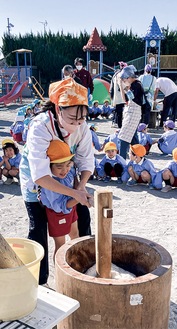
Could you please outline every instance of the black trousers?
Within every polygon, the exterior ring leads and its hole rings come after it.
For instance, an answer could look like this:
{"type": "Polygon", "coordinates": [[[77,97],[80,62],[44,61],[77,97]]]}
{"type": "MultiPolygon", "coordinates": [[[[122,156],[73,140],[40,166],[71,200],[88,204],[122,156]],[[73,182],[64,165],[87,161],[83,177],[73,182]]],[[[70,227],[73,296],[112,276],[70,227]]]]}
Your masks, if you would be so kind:
{"type": "Polygon", "coordinates": [[[43,246],[44,250],[44,257],[41,261],[39,277],[39,284],[45,284],[47,281],[49,274],[48,253],[48,244],[47,223],[47,218],[45,210],[45,208],[41,206],[42,205],[38,202],[25,202],[25,204],[29,218],[29,231],[28,238],[35,241],[39,243],[43,246]]]}
{"type": "MultiPolygon", "coordinates": [[[[26,207],[29,219],[29,231],[28,238],[35,241],[39,243],[43,246],[44,250],[44,257],[41,261],[39,277],[39,285],[44,284],[47,282],[49,274],[48,250],[48,241],[47,222],[47,218],[46,214],[45,209],[39,202],[25,202],[26,207]]],[[[87,235],[91,235],[91,231],[90,222],[91,222],[89,209],[85,206],[78,204],[77,206],[78,222],[79,236],[81,237],[87,235]]]]}
{"type": "Polygon", "coordinates": [[[170,119],[174,121],[175,122],[177,115],[177,92],[176,92],[164,98],[163,105],[163,111],[161,113],[161,117],[160,126],[163,127],[163,123],[164,123],[169,115],[170,108],[172,112],[170,119]]]}
{"type": "Polygon", "coordinates": [[[146,104],[143,104],[142,107],[142,115],[141,122],[146,123],[144,124],[148,125],[150,121],[150,117],[151,109],[146,107],[146,104]]]}
{"type": "Polygon", "coordinates": [[[79,235],[80,237],[88,235],[91,235],[91,228],[90,224],[91,220],[90,216],[90,212],[87,206],[81,205],[80,203],[75,207],[77,208],[78,220],[78,225],[79,235]]]}
{"type": "Polygon", "coordinates": [[[124,103],[120,104],[116,104],[115,111],[115,123],[117,123],[119,129],[120,128],[122,127],[123,111],[124,107],[124,103]]]}
{"type": "Polygon", "coordinates": [[[121,164],[117,163],[113,166],[108,162],[106,162],[104,166],[104,170],[107,176],[114,177],[121,177],[123,170],[123,166],[121,164]]]}

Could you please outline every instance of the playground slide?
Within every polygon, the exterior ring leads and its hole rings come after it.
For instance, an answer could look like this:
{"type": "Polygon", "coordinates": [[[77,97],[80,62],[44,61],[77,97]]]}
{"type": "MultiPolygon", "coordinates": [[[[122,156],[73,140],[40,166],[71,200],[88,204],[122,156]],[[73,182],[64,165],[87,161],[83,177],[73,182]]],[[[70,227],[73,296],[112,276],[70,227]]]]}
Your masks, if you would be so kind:
{"type": "Polygon", "coordinates": [[[28,81],[23,82],[25,83],[19,83],[16,87],[16,89],[15,87],[13,91],[9,96],[9,92],[3,100],[4,104],[6,105],[10,103],[18,98],[22,96],[22,92],[24,88],[28,85],[28,81]]]}
{"type": "Polygon", "coordinates": [[[14,91],[20,83],[20,81],[17,81],[14,85],[10,92],[7,94],[1,97],[0,98],[0,103],[2,103],[6,98],[11,96],[14,91]]]}

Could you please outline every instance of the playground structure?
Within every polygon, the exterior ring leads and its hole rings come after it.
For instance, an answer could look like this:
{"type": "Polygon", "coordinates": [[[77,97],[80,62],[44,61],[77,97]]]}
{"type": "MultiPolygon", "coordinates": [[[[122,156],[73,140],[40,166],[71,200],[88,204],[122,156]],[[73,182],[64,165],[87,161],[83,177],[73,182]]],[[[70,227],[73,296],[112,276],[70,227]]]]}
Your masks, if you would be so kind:
{"type": "MultiPolygon", "coordinates": [[[[40,84],[32,73],[32,51],[27,49],[19,49],[14,51],[11,53],[16,53],[16,57],[17,67],[13,67],[14,71],[9,77],[8,73],[11,68],[4,67],[0,71],[0,103],[7,104],[18,99],[22,100],[22,93],[28,96],[38,97],[43,100],[44,91],[40,84]],[[22,53],[24,57],[24,66],[20,68],[19,57],[22,53]],[[27,62],[27,56],[29,57],[27,62]]],[[[177,55],[160,55],[161,40],[164,39],[164,35],[158,25],[156,18],[154,17],[143,39],[145,40],[145,56],[126,62],[130,65],[131,63],[135,66],[139,73],[143,72],[144,67],[147,63],[151,63],[156,76],[166,76],[172,78],[173,80],[177,80],[177,55]]],[[[119,66],[111,67],[103,63],[103,52],[107,50],[106,46],[102,42],[95,27],[87,43],[82,49],[86,52],[87,62],[87,68],[94,79],[99,78],[104,81],[105,80],[109,83],[115,71],[119,66]],[[95,62],[96,61],[91,60],[91,52],[100,52],[100,60],[95,62]]],[[[94,99],[99,99],[97,84],[95,84],[94,99]]],[[[110,98],[108,93],[105,98],[110,98]]]]}
{"type": "MultiPolygon", "coordinates": [[[[171,78],[177,82],[177,55],[160,55],[161,40],[163,40],[164,36],[159,26],[155,17],[154,16],[151,22],[143,39],[145,42],[145,56],[135,59],[126,63],[129,65],[134,65],[139,73],[143,73],[145,65],[149,63],[152,67],[154,72],[153,74],[158,77],[161,76],[166,76],[171,78]]],[[[87,43],[83,48],[84,51],[87,51],[87,68],[92,76],[93,77],[94,85],[93,100],[98,100],[100,104],[103,104],[103,99],[110,99],[108,84],[110,83],[112,77],[115,72],[119,67],[111,67],[103,63],[103,51],[106,51],[106,48],[103,44],[99,36],[96,27],[92,33],[87,43]],[[100,61],[94,61],[89,58],[91,57],[90,53],[95,51],[100,52],[100,61]],[[102,93],[104,89],[103,86],[106,80],[108,93],[102,93]]]]}
{"type": "Polygon", "coordinates": [[[98,100],[99,104],[103,104],[106,98],[107,99],[111,102],[109,90],[110,88],[110,83],[102,79],[98,78],[94,78],[93,81],[94,86],[94,90],[92,95],[93,97],[93,101],[96,100],[98,100]]]}
{"type": "Polygon", "coordinates": [[[28,82],[26,81],[22,83],[19,82],[21,81],[17,81],[14,85],[10,92],[0,98],[0,103],[4,103],[6,105],[10,103],[19,98],[20,98],[20,102],[22,103],[22,92],[24,89],[24,88],[28,86],[28,82]]]}
{"type": "MultiPolygon", "coordinates": [[[[16,61],[17,65],[15,69],[11,67],[10,69],[6,67],[0,70],[0,94],[2,95],[0,98],[0,102],[6,105],[18,99],[22,102],[22,94],[25,88],[30,90],[30,97],[32,93],[34,98],[36,94],[42,100],[44,100],[43,96],[45,92],[37,80],[32,74],[32,57],[31,55],[32,51],[27,49],[19,49],[14,51],[11,53],[16,53],[16,61]],[[24,54],[24,65],[22,68],[19,63],[19,55],[24,54]],[[29,56],[29,65],[27,65],[27,53],[29,56]],[[11,77],[8,73],[12,72],[11,77]]],[[[29,95],[29,90],[28,93],[29,95]]]]}
{"type": "MultiPolygon", "coordinates": [[[[138,72],[142,74],[144,70],[144,66],[151,63],[155,76],[164,76],[172,78],[173,80],[177,80],[177,55],[160,55],[161,42],[164,38],[164,35],[158,24],[157,20],[154,16],[143,38],[145,42],[145,55],[127,62],[128,65],[134,65],[138,72]]],[[[100,38],[96,29],[94,29],[87,44],[83,48],[84,51],[87,51],[87,68],[92,76],[93,78],[100,77],[109,82],[116,69],[120,66],[111,67],[103,63],[103,51],[106,51],[106,48],[103,44],[100,38]],[[90,52],[100,51],[100,61],[96,61],[90,60],[90,52]]],[[[120,60],[124,60],[121,57],[120,60]]]]}

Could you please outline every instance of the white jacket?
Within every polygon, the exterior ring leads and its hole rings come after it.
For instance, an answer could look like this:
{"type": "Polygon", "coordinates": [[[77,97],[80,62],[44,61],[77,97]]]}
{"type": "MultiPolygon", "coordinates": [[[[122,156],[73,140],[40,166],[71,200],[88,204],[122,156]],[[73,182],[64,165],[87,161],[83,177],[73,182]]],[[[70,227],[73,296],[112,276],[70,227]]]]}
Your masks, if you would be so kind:
{"type": "MultiPolygon", "coordinates": [[[[50,169],[50,161],[47,156],[46,152],[49,146],[51,140],[59,139],[55,127],[54,122],[54,118],[51,112],[47,111],[38,115],[31,121],[27,137],[27,141],[20,166],[20,173],[22,193],[25,199],[26,192],[24,191],[28,188],[29,192],[32,186],[32,192],[34,193],[34,182],[39,179],[47,175],[52,176],[50,169]]],[[[74,161],[79,172],[86,171],[93,172],[94,168],[94,157],[92,143],[92,138],[90,130],[85,122],[80,125],[74,133],[68,136],[67,132],[63,129],[61,129],[62,134],[65,142],[69,145],[72,153],[75,153],[74,161]]]]}

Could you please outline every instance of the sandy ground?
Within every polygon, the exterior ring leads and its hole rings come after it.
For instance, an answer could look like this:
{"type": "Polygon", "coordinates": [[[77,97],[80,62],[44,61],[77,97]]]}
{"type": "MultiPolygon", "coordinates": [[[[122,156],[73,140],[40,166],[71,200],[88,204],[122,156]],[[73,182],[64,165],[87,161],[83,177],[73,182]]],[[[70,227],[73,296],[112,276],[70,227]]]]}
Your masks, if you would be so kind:
{"type": "MultiPolygon", "coordinates": [[[[175,189],[167,193],[163,193],[160,191],[149,190],[146,186],[127,187],[126,185],[117,185],[115,181],[112,181],[107,188],[113,192],[113,228],[112,233],[117,234],[123,234],[137,236],[151,240],[163,246],[171,254],[173,261],[173,270],[171,294],[170,313],[169,329],[177,329],[177,213],[177,190],[175,189]]],[[[0,231],[4,237],[26,237],[28,230],[28,220],[26,210],[22,198],[20,188],[16,182],[9,186],[4,185],[0,186],[0,197],[1,201],[0,214],[0,231]]],[[[22,106],[18,103],[5,107],[0,107],[0,145],[3,138],[10,137],[9,131],[9,127],[13,122],[17,111],[17,107],[22,106]]],[[[157,169],[162,169],[171,158],[171,156],[165,156],[161,154],[156,145],[154,145],[151,152],[148,156],[154,163],[157,169]]],[[[101,143],[106,136],[116,129],[111,127],[111,120],[96,120],[98,127],[98,133],[101,143]]],[[[52,259],[53,249],[53,240],[49,238],[50,260],[50,273],[49,284],[54,288],[54,268],[52,259]]],[[[101,187],[105,189],[105,183],[95,180],[87,184],[89,192],[93,194],[95,190],[101,187]]],[[[158,137],[163,133],[162,129],[151,129],[149,131],[154,138],[158,137]]],[[[90,209],[92,221],[92,234],[95,230],[94,223],[94,208],[90,209]]],[[[100,158],[104,155],[96,152],[96,157],[100,158]]],[[[19,149],[23,150],[21,144],[19,149]]],[[[25,99],[22,103],[26,104],[25,99]]],[[[2,151],[0,148],[0,155],[2,151]]]]}

